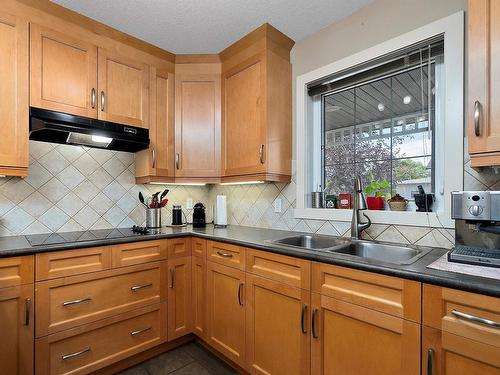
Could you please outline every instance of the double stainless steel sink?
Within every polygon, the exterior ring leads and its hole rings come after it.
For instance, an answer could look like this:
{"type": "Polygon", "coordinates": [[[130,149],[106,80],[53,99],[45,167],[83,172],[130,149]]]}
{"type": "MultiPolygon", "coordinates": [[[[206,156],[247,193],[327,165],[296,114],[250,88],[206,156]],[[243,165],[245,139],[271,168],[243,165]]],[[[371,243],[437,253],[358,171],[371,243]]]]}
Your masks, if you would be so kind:
{"type": "Polygon", "coordinates": [[[430,251],[430,249],[415,247],[402,246],[373,241],[355,240],[351,239],[316,235],[298,235],[275,240],[267,241],[275,246],[280,247],[302,249],[312,250],[334,254],[340,254],[354,257],[363,258],[401,265],[407,265],[413,263],[430,251]]]}

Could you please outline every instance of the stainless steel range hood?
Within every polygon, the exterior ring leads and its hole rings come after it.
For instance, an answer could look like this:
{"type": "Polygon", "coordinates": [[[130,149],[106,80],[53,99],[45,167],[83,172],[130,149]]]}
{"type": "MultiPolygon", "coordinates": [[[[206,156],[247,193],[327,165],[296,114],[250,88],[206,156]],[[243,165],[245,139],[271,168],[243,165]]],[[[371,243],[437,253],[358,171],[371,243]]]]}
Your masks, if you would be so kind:
{"type": "Polygon", "coordinates": [[[91,147],[120,151],[131,152],[136,152],[149,147],[149,130],[141,128],[73,115],[31,107],[30,110],[30,125],[29,123],[30,134],[29,139],[32,140],[65,144],[83,145],[91,147]]]}

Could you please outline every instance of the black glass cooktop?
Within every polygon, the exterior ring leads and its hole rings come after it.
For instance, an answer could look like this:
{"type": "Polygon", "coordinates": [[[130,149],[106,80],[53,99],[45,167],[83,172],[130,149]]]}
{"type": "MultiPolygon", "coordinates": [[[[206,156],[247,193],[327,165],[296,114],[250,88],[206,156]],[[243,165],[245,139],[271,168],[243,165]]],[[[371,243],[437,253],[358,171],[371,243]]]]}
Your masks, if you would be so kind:
{"type": "MultiPolygon", "coordinates": [[[[121,238],[140,237],[145,235],[145,233],[139,233],[132,231],[132,228],[116,228],[114,229],[107,229],[97,230],[81,231],[56,233],[29,235],[25,236],[31,246],[35,246],[63,244],[69,243],[90,241],[121,238]]],[[[151,232],[146,233],[151,235],[151,232]]]]}

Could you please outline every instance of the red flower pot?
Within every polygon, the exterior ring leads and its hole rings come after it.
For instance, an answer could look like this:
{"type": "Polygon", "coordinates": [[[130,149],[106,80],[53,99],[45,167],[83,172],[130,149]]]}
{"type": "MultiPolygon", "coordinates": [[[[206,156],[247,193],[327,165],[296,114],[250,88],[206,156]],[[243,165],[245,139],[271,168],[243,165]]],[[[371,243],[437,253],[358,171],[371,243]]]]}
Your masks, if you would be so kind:
{"type": "Polygon", "coordinates": [[[370,196],[366,198],[367,202],[368,209],[371,210],[384,210],[385,206],[385,202],[384,197],[376,196],[370,196]]]}

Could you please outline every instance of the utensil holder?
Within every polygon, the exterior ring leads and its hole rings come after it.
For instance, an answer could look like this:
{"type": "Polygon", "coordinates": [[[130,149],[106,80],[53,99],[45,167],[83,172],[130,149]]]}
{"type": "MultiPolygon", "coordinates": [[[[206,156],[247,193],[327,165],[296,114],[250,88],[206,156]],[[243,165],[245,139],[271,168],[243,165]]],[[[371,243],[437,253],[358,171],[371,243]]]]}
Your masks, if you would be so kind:
{"type": "Polygon", "coordinates": [[[146,211],[146,227],[149,228],[161,228],[161,208],[147,208],[146,211]]]}

